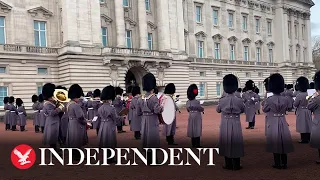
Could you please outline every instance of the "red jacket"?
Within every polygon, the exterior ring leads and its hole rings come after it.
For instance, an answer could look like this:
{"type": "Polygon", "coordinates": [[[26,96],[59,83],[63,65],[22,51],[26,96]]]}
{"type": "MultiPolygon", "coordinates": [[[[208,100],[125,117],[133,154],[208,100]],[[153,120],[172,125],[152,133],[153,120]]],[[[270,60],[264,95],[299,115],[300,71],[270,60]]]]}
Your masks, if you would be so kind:
{"type": "Polygon", "coordinates": [[[134,96],[129,96],[128,101],[126,105],[126,108],[129,109],[131,101],[133,97],[134,96]]]}

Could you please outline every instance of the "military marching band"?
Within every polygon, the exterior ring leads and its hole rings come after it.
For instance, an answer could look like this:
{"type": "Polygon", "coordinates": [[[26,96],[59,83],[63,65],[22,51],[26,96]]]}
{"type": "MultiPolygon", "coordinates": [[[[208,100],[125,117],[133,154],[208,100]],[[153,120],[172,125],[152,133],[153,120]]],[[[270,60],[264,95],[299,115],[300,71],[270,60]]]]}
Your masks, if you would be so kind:
{"type": "MultiPolygon", "coordinates": [[[[162,115],[166,108],[166,98],[173,99],[176,89],[174,84],[170,83],[165,87],[164,94],[159,94],[156,85],[156,80],[153,74],[147,73],[142,80],[144,94],[142,94],[139,86],[132,86],[126,95],[127,99],[123,99],[123,90],[119,87],[107,86],[101,92],[98,88],[92,92],[88,92],[85,98],[82,88],[77,84],[73,84],[68,90],[64,87],[48,83],[43,86],[42,94],[31,96],[32,103],[34,132],[43,134],[43,145],[58,149],[58,145],[62,147],[81,148],[88,144],[87,129],[92,129],[96,130],[99,148],[117,148],[117,133],[127,133],[123,129],[127,119],[136,140],[141,140],[142,148],[160,148],[160,141],[159,124],[163,124],[162,135],[166,137],[167,145],[177,145],[174,137],[176,133],[176,115],[169,124],[162,115]]],[[[305,77],[298,77],[295,86],[289,84],[285,85],[282,75],[275,73],[264,80],[266,94],[262,101],[259,95],[260,91],[252,80],[248,80],[242,90],[239,86],[238,78],[233,74],[226,75],[223,79],[223,88],[224,92],[216,108],[217,112],[221,114],[221,120],[219,138],[220,155],[226,159],[223,168],[230,170],[238,170],[242,169],[240,158],[244,157],[244,142],[240,118],[241,113],[245,113],[248,130],[255,128],[255,116],[260,113],[261,106],[265,116],[266,151],[272,153],[274,158],[273,168],[285,170],[288,166],[288,154],[294,151],[291,135],[286,118],[286,113],[295,109],[296,119],[296,130],[301,136],[299,143],[308,144],[319,151],[319,159],[315,162],[320,165],[320,72],[316,72],[312,83],[305,77]],[[313,94],[309,94],[309,89],[313,90],[313,94]]],[[[198,93],[198,86],[192,83],[186,91],[188,99],[186,103],[186,109],[189,114],[187,131],[186,135],[191,138],[191,145],[195,148],[201,147],[202,125],[202,116],[204,109],[201,102],[197,99],[198,93]]],[[[26,131],[27,115],[21,99],[12,97],[3,98],[5,113],[4,118],[5,130],[17,131],[17,124],[21,132],[26,131]]],[[[148,164],[151,164],[152,152],[147,152],[148,164]]],[[[180,112],[176,104],[172,108],[173,113],[180,112]]],[[[80,155],[75,151],[74,160],[80,159],[80,155]]],[[[114,163],[116,159],[111,159],[108,163],[114,163]]]]}

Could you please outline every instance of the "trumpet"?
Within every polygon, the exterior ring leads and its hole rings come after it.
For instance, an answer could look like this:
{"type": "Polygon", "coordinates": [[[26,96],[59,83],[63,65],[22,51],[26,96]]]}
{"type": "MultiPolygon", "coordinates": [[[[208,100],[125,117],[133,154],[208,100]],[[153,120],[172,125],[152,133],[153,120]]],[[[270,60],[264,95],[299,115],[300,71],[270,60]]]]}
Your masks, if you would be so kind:
{"type": "Polygon", "coordinates": [[[68,97],[68,91],[61,89],[57,89],[54,91],[54,95],[53,98],[56,102],[56,106],[59,107],[61,106],[63,108],[65,107],[63,103],[70,102],[70,99],[68,97]]]}

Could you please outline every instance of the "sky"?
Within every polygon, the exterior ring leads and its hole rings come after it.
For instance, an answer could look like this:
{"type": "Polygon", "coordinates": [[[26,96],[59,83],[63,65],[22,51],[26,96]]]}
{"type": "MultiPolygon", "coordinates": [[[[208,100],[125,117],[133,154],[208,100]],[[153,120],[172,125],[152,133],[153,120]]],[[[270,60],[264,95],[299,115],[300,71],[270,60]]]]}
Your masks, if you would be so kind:
{"type": "Polygon", "coordinates": [[[311,8],[311,32],[312,36],[320,36],[320,0],[313,0],[313,1],[315,4],[316,5],[311,8]]]}

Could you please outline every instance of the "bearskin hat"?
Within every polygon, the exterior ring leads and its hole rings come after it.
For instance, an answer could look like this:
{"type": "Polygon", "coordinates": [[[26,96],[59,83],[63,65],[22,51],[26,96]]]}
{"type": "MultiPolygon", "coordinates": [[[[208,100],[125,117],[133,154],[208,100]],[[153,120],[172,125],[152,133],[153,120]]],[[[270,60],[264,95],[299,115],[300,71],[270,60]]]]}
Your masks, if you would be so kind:
{"type": "Polygon", "coordinates": [[[263,83],[264,83],[265,90],[268,92],[269,90],[269,83],[270,77],[269,77],[265,79],[263,83]]]}
{"type": "Polygon", "coordinates": [[[131,93],[132,95],[132,91],[134,87],[134,86],[128,86],[126,93],[131,93]]]}
{"type": "Polygon", "coordinates": [[[254,86],[255,86],[253,81],[252,80],[248,80],[245,85],[246,89],[249,90],[254,90],[254,86]]]}
{"type": "MultiPolygon", "coordinates": [[[[298,86],[296,83],[294,89],[295,91],[299,91],[298,86]]],[[[309,85],[308,84],[308,86],[309,86],[309,85]]]]}
{"type": "Polygon", "coordinates": [[[23,103],[23,102],[21,98],[17,98],[16,100],[16,104],[17,106],[21,106],[23,103]]]}
{"type": "Polygon", "coordinates": [[[141,91],[139,86],[134,86],[132,89],[132,96],[137,96],[135,95],[141,94],[141,91]]]}
{"type": "Polygon", "coordinates": [[[289,90],[293,88],[293,84],[287,84],[286,89],[289,90]]]}
{"type": "Polygon", "coordinates": [[[145,75],[142,80],[143,88],[143,90],[148,92],[154,89],[155,89],[156,85],[156,79],[152,73],[149,73],[145,75]]]}
{"type": "Polygon", "coordinates": [[[261,93],[260,92],[259,88],[257,87],[255,87],[254,92],[257,94],[261,93]]]}
{"type": "Polygon", "coordinates": [[[15,98],[12,96],[10,96],[9,99],[9,103],[14,103],[15,102],[15,98]]]}
{"type": "Polygon", "coordinates": [[[198,88],[196,84],[191,84],[188,88],[187,92],[187,96],[189,100],[194,100],[195,98],[198,94],[198,88]]]}
{"type": "Polygon", "coordinates": [[[227,74],[229,75],[224,76],[223,81],[223,86],[224,92],[229,93],[227,94],[231,94],[235,92],[238,88],[238,79],[235,75],[231,74],[227,74]]]}
{"type": "Polygon", "coordinates": [[[123,95],[123,89],[119,87],[116,87],[115,90],[116,95],[123,95]]]}
{"type": "Polygon", "coordinates": [[[310,90],[311,89],[315,89],[315,83],[313,82],[312,81],[309,85],[310,90]]]}
{"type": "Polygon", "coordinates": [[[93,94],[92,91],[88,91],[90,92],[87,92],[86,97],[92,97],[93,94]]]}
{"type": "Polygon", "coordinates": [[[164,94],[175,94],[176,90],[175,85],[172,83],[168,83],[170,84],[167,84],[164,90],[164,94]]]}
{"type": "Polygon", "coordinates": [[[38,97],[38,99],[40,103],[44,102],[44,99],[42,94],[41,93],[38,97]]]}
{"type": "Polygon", "coordinates": [[[284,89],[287,89],[287,84],[284,84],[284,89]]]}
{"type": "Polygon", "coordinates": [[[96,98],[101,96],[101,90],[99,89],[95,89],[93,93],[93,98],[96,98]]]}
{"type": "Polygon", "coordinates": [[[237,91],[237,92],[241,93],[242,92],[242,88],[238,88],[237,91]]]}
{"type": "Polygon", "coordinates": [[[299,90],[301,92],[307,92],[307,89],[309,89],[309,82],[307,78],[305,77],[299,77],[296,81],[297,90],[299,90]]]}
{"type": "Polygon", "coordinates": [[[154,90],[154,94],[158,94],[159,92],[158,87],[155,87],[154,90]]]}
{"type": "Polygon", "coordinates": [[[42,93],[44,100],[48,100],[49,98],[53,97],[56,86],[55,85],[51,83],[48,83],[44,85],[42,89],[42,93]]]}
{"type": "Polygon", "coordinates": [[[70,99],[81,98],[79,97],[83,96],[83,91],[81,87],[77,84],[74,84],[69,88],[68,95],[70,99]]]}
{"type": "Polygon", "coordinates": [[[245,86],[242,90],[243,93],[247,91],[247,88],[245,86]]]}
{"type": "Polygon", "coordinates": [[[283,76],[278,73],[275,73],[270,76],[269,84],[269,88],[270,92],[271,92],[275,94],[279,94],[283,92],[284,90],[284,80],[283,76]]]}
{"type": "Polygon", "coordinates": [[[38,96],[37,95],[33,95],[32,98],[32,102],[34,103],[38,101],[38,96]]]}
{"type": "Polygon", "coordinates": [[[312,89],[320,90],[320,71],[319,71],[315,74],[314,79],[314,88],[312,89]]]}
{"type": "Polygon", "coordinates": [[[9,101],[9,97],[4,97],[3,102],[5,104],[7,104],[9,101]]]}
{"type": "Polygon", "coordinates": [[[55,89],[59,89],[66,90],[67,92],[67,88],[60,85],[58,87],[57,85],[55,89]]]}
{"type": "Polygon", "coordinates": [[[112,101],[114,100],[116,95],[115,90],[115,88],[114,87],[110,85],[110,86],[105,87],[102,91],[101,96],[101,100],[112,100],[112,101]]]}

